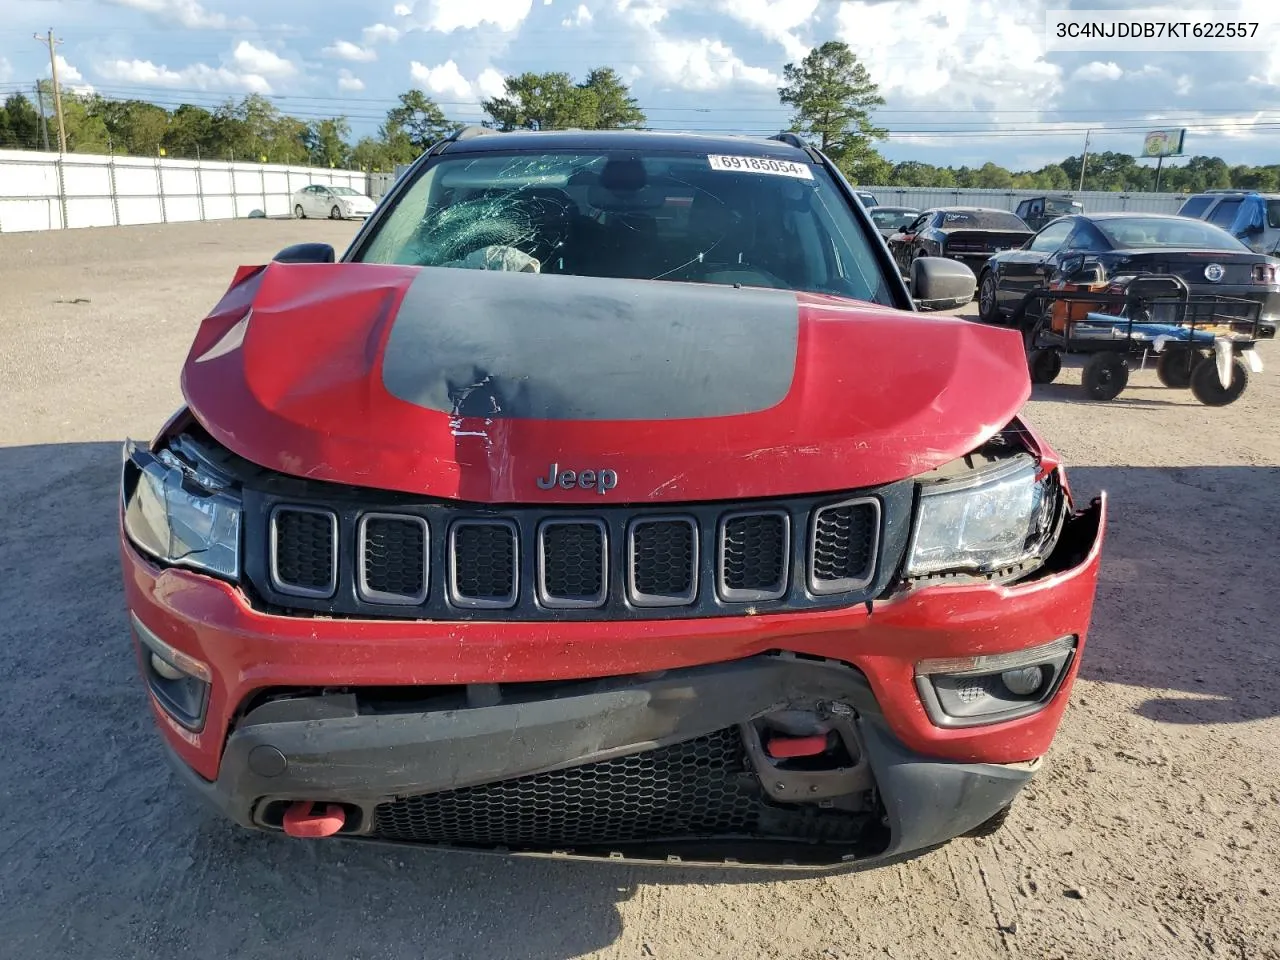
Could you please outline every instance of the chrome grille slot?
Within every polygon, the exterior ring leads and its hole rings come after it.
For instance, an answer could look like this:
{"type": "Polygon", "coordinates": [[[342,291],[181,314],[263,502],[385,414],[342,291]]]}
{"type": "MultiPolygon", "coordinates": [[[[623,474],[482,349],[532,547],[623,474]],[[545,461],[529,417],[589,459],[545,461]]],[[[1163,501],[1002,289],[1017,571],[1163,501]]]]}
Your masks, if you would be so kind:
{"type": "Polygon", "coordinates": [[[697,524],[691,517],[659,517],[633,521],[628,534],[627,566],[629,599],[637,606],[649,607],[686,605],[694,600],[697,593],[699,552],[697,524]]]}
{"type": "Polygon", "coordinates": [[[880,528],[880,503],[872,498],[861,498],[820,507],[812,514],[809,548],[809,589],[816,594],[828,594],[852,591],[865,587],[874,579],[880,528]]]}
{"type": "Polygon", "coordinates": [[[405,604],[421,604],[427,599],[429,578],[429,528],[425,519],[414,516],[380,513],[367,513],[360,518],[358,530],[358,552],[357,585],[361,598],[376,603],[405,604]]]}
{"type": "Polygon", "coordinates": [[[336,592],[338,571],[337,555],[338,523],[336,514],[328,510],[302,506],[280,505],[272,511],[270,522],[269,566],[272,586],[282,594],[319,599],[331,597],[336,592]]]}
{"type": "Polygon", "coordinates": [[[519,582],[518,565],[518,531],[514,521],[503,519],[457,520],[451,528],[449,536],[450,600],[455,606],[475,608],[506,608],[514,605],[518,597],[519,582]]]}
{"type": "Polygon", "coordinates": [[[721,597],[726,601],[739,602],[765,601],[779,599],[786,593],[790,542],[790,517],[781,510],[730,514],[721,520],[718,541],[718,578],[721,597]]]}
{"type": "Polygon", "coordinates": [[[607,598],[608,571],[607,556],[607,537],[604,523],[598,519],[544,520],[538,531],[538,563],[539,603],[551,608],[596,607],[603,605],[607,598]]]}

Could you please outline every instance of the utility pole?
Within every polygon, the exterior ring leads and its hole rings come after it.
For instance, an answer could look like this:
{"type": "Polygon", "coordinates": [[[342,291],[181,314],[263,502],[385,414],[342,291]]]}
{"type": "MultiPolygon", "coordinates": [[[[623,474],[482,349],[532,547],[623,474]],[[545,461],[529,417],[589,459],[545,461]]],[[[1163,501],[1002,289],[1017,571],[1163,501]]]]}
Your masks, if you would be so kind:
{"type": "Polygon", "coordinates": [[[1087,130],[1083,151],[1080,175],[1079,181],[1078,192],[1082,192],[1084,183],[1085,173],[1091,130],[1087,130]]]}
{"type": "Polygon", "coordinates": [[[52,27],[45,38],[37,34],[33,35],[34,39],[48,46],[50,58],[54,101],[58,127],[59,145],[60,154],[66,153],[66,140],[59,82],[58,79],[55,48],[64,41],[54,38],[52,27]]]}
{"type": "Polygon", "coordinates": [[[43,148],[46,152],[49,150],[48,129],[47,121],[44,109],[43,90],[40,82],[38,79],[35,84],[35,91],[38,107],[41,129],[43,137],[43,148]]]}

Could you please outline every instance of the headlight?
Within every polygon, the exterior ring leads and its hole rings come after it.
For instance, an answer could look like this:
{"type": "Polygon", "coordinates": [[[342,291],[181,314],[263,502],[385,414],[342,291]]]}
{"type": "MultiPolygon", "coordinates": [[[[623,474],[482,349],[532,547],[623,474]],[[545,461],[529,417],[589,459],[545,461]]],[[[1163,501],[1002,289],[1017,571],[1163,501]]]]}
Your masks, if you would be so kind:
{"type": "Polygon", "coordinates": [[[1060,491],[1053,474],[1037,480],[1038,466],[1034,460],[1024,459],[995,472],[988,471],[971,480],[941,482],[923,487],[905,573],[910,578],[946,572],[969,572],[985,574],[1008,569],[1042,558],[1053,536],[1057,519],[1060,491]]]}
{"type": "Polygon", "coordinates": [[[222,478],[201,467],[188,463],[167,449],[154,454],[132,440],[125,443],[122,491],[125,530],[130,540],[142,551],[166,563],[196,568],[234,581],[240,575],[241,501],[222,478]]]}

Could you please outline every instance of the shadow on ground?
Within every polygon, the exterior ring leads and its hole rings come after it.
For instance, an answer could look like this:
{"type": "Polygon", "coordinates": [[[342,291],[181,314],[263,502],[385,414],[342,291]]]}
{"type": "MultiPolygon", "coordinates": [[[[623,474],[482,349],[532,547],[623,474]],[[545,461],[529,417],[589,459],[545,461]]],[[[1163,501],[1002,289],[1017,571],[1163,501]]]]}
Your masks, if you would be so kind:
{"type": "Polygon", "coordinates": [[[1280,540],[1280,517],[1273,504],[1280,487],[1280,467],[1068,467],[1072,488],[1080,500],[1105,487],[1110,497],[1110,520],[1090,641],[1081,670],[1084,678],[1178,692],[1146,701],[1137,711],[1150,719],[1173,724],[1228,723],[1280,716],[1280,688],[1273,682],[1280,660],[1274,624],[1280,623],[1280,593],[1272,584],[1280,540]]]}
{"type": "MultiPolygon", "coordinates": [[[[0,448],[0,611],[0,670],[9,681],[0,708],[5,735],[0,750],[0,940],[14,956],[71,958],[149,955],[568,959],[610,946],[623,932],[618,906],[643,884],[758,881],[768,874],[669,870],[461,856],[342,843],[302,843],[233,829],[179,790],[164,762],[128,645],[117,554],[115,502],[120,456],[117,442],[0,448]]],[[[1280,622],[1280,594],[1270,586],[1280,522],[1272,506],[1280,468],[1137,469],[1084,467],[1071,474],[1080,498],[1106,487],[1112,498],[1112,522],[1084,676],[1092,679],[1179,692],[1153,698],[1140,707],[1143,715],[1169,723],[1231,722],[1280,715],[1271,624],[1280,622]]]]}

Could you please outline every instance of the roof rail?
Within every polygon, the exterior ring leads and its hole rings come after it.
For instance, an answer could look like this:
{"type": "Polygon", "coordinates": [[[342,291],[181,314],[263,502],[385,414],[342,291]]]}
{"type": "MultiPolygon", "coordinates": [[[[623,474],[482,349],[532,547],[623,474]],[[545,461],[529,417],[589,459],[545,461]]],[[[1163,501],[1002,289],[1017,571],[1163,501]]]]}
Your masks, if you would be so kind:
{"type": "Polygon", "coordinates": [[[499,133],[499,131],[476,124],[468,124],[456,130],[447,136],[432,144],[426,152],[427,157],[441,152],[451,143],[468,140],[483,135],[499,133]]]}
{"type": "Polygon", "coordinates": [[[767,139],[784,143],[802,150],[807,154],[814,163],[822,164],[823,158],[817,149],[807,142],[796,133],[791,131],[782,131],[767,139]]]}

